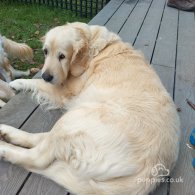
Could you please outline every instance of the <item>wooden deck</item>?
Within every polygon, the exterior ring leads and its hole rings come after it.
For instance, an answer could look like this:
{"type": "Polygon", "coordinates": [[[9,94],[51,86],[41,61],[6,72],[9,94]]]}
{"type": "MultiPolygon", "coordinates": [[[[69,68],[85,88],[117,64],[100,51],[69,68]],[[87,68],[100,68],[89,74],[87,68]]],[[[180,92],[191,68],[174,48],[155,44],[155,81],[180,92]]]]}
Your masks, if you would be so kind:
{"type": "MultiPolygon", "coordinates": [[[[92,24],[104,25],[109,29],[119,34],[124,41],[132,43],[135,48],[143,51],[146,57],[151,63],[159,75],[162,81],[176,103],[177,107],[181,109],[180,113],[182,130],[182,139],[179,159],[175,169],[171,174],[170,178],[182,178],[184,182],[176,183],[162,183],[158,189],[152,195],[195,195],[195,173],[191,165],[191,152],[186,145],[190,130],[195,127],[195,112],[186,102],[186,98],[190,99],[193,103],[195,100],[195,17],[194,13],[183,12],[166,6],[166,0],[111,0],[107,6],[94,18],[89,22],[92,24]]],[[[50,130],[54,123],[61,115],[61,111],[44,111],[25,94],[19,94],[12,99],[0,112],[0,123],[5,123],[24,130],[32,132],[40,132],[50,130]]],[[[33,173],[29,173],[23,169],[5,162],[0,162],[0,195],[65,195],[69,193],[66,190],[49,180],[33,173]]]]}

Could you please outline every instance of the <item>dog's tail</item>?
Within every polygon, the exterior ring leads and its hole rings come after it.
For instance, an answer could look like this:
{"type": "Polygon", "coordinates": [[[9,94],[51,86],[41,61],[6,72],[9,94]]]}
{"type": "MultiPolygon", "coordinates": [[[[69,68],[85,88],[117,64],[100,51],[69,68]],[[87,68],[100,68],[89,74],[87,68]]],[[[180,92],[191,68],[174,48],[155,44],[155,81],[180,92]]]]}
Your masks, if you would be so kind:
{"type": "Polygon", "coordinates": [[[17,58],[21,60],[26,60],[31,63],[33,62],[33,50],[27,45],[23,43],[18,43],[9,39],[5,37],[1,37],[3,42],[4,51],[8,54],[8,56],[15,58],[17,58]]]}

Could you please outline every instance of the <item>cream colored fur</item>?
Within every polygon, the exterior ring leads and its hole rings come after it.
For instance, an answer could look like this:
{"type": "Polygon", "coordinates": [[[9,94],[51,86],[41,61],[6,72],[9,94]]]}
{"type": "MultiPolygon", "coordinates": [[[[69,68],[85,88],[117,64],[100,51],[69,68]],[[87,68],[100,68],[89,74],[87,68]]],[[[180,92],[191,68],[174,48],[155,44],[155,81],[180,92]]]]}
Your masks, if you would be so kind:
{"type": "Polygon", "coordinates": [[[142,54],[132,48],[129,44],[123,43],[117,35],[100,26],[90,26],[80,23],[73,23],[54,28],[48,32],[44,38],[44,49],[47,49],[43,70],[54,77],[50,84],[40,79],[25,80],[21,79],[11,82],[10,86],[18,90],[30,90],[42,101],[54,106],[69,109],[48,133],[32,134],[4,125],[0,126],[2,136],[9,144],[5,142],[0,142],[0,156],[7,161],[20,165],[29,170],[48,177],[72,192],[81,195],[147,195],[158,185],[157,181],[152,183],[146,182],[139,183],[138,179],[158,179],[151,172],[153,167],[158,164],[162,164],[171,171],[177,159],[179,148],[180,124],[174,103],[162,84],[158,76],[145,60],[142,54]],[[60,54],[66,55],[64,59],[59,59],[60,54]]]}
{"type": "Polygon", "coordinates": [[[21,60],[25,60],[29,62],[32,62],[33,60],[33,51],[29,46],[24,43],[18,43],[9,39],[4,36],[2,36],[0,35],[3,42],[3,46],[5,51],[8,55],[8,57],[17,58],[21,60]]]}
{"type": "Polygon", "coordinates": [[[24,71],[17,70],[12,67],[10,63],[9,58],[17,58],[21,60],[26,60],[29,62],[33,62],[33,50],[27,45],[23,43],[18,43],[0,35],[0,101],[0,108],[4,106],[7,101],[14,95],[14,91],[11,89],[7,83],[16,78],[20,78],[23,76],[29,76],[30,74],[30,70],[24,71]]]}

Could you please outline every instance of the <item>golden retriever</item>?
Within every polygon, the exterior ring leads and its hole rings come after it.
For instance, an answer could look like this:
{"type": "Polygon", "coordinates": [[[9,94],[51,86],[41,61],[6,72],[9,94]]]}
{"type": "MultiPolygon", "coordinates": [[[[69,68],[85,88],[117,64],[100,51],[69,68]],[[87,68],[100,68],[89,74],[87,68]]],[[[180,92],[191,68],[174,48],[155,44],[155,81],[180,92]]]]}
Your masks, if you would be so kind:
{"type": "Polygon", "coordinates": [[[33,62],[33,50],[27,45],[23,43],[18,43],[0,35],[0,108],[4,106],[9,99],[14,96],[14,92],[7,83],[8,83],[14,79],[23,77],[24,76],[29,76],[30,74],[30,70],[24,71],[17,70],[12,67],[8,58],[17,58],[21,60],[25,60],[29,62],[33,62]]]}
{"type": "Polygon", "coordinates": [[[64,108],[68,110],[56,123],[50,132],[33,134],[22,131],[6,125],[0,125],[1,136],[5,141],[0,141],[0,157],[5,160],[47,177],[53,180],[75,194],[84,195],[145,195],[155,189],[162,174],[155,174],[153,168],[160,165],[169,170],[173,168],[178,156],[180,132],[180,124],[174,103],[162,84],[159,78],[152,68],[146,61],[141,53],[133,49],[129,44],[122,42],[118,35],[108,31],[105,27],[85,24],[78,22],[52,28],[43,39],[43,50],[45,54],[45,62],[42,72],[42,79],[35,79],[29,80],[21,79],[10,82],[10,86],[17,90],[31,90],[41,103],[49,103],[49,106],[64,108]]]}
{"type": "Polygon", "coordinates": [[[30,70],[25,71],[15,70],[10,64],[10,58],[17,58],[23,61],[27,61],[31,63],[33,62],[33,51],[29,46],[24,43],[18,43],[9,39],[4,36],[1,36],[0,34],[0,70],[1,76],[2,74],[4,78],[3,80],[7,82],[9,82],[14,79],[24,76],[29,76],[30,72],[30,70]]]}

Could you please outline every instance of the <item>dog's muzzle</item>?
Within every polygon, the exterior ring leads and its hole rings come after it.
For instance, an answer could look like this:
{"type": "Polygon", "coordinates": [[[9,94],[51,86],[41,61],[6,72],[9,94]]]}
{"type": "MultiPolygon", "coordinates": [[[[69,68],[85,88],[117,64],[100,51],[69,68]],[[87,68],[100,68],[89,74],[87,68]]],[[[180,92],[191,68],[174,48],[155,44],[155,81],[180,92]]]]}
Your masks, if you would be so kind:
{"type": "Polygon", "coordinates": [[[53,78],[53,76],[45,72],[42,74],[42,78],[47,82],[51,82],[53,78]]]}

